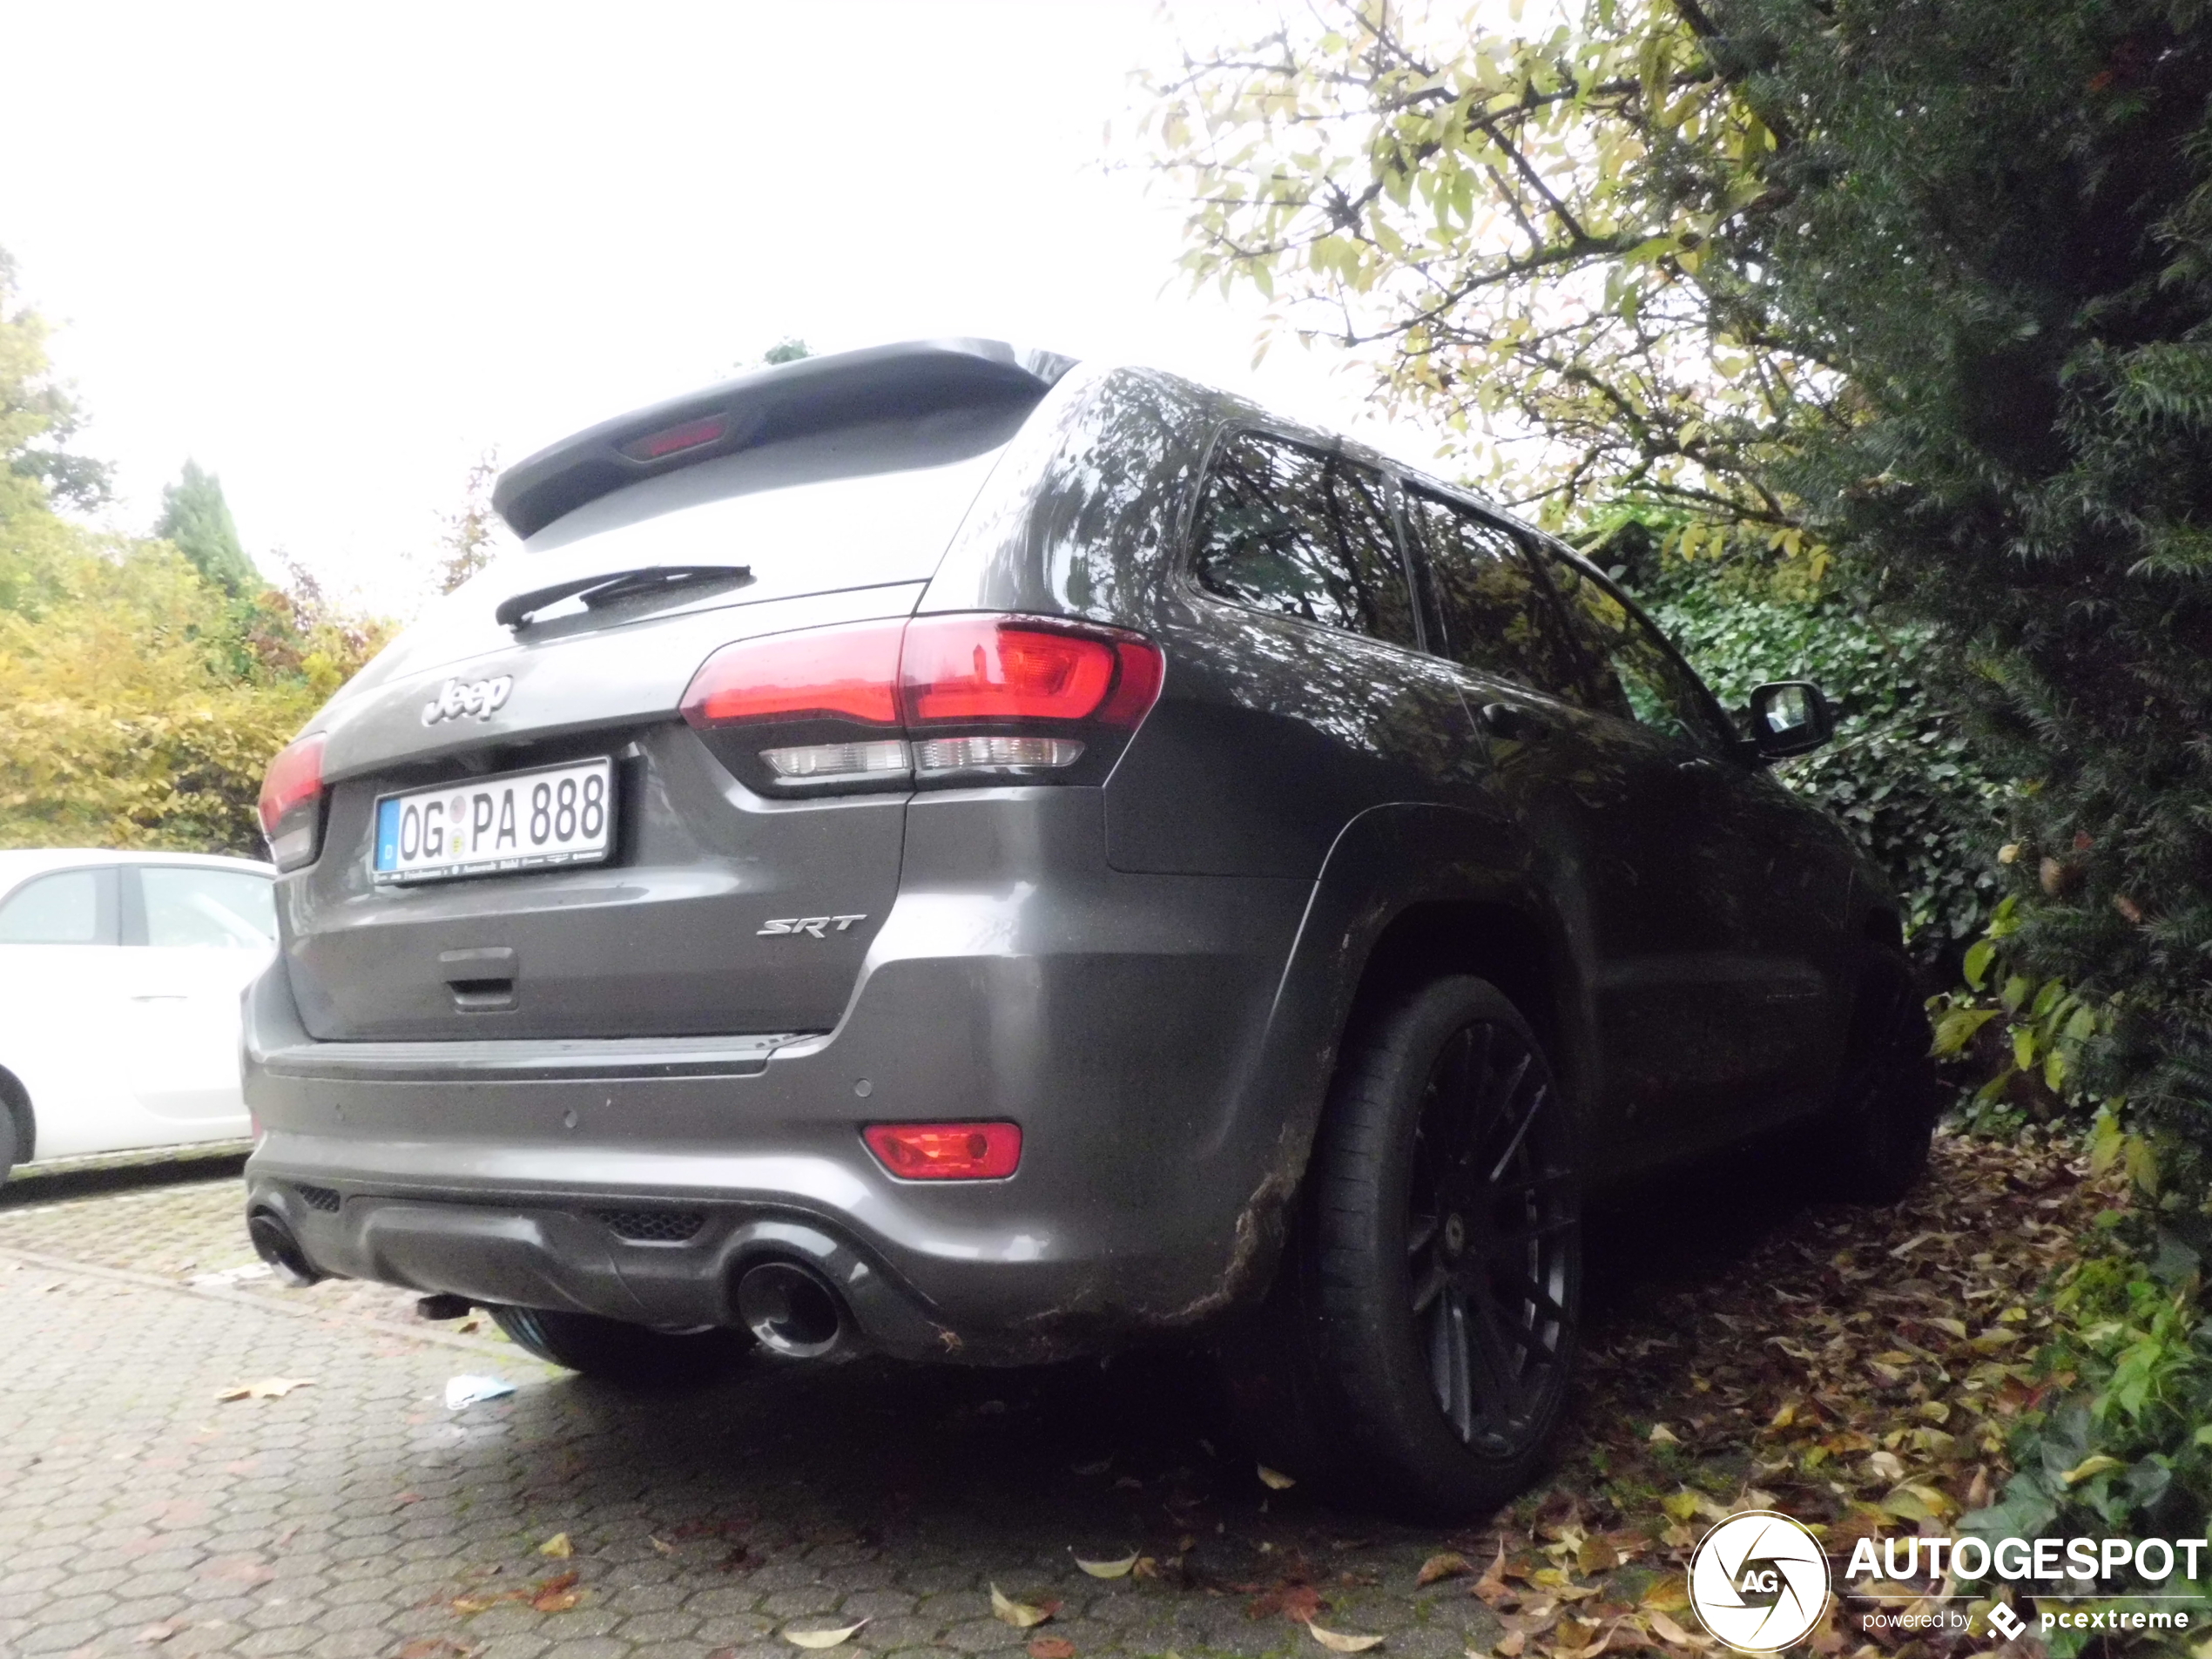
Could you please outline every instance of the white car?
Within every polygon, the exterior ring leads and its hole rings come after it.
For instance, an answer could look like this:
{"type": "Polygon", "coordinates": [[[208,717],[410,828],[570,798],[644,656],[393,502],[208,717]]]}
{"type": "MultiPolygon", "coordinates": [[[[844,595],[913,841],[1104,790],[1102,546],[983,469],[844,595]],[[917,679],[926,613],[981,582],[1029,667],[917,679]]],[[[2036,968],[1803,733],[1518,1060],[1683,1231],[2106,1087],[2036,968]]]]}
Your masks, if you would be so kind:
{"type": "Polygon", "coordinates": [[[250,1125],[239,1093],[239,994],[272,958],[275,933],[271,866],[239,858],[44,848],[0,852],[0,1180],[17,1162],[243,1137],[250,1125]]]}

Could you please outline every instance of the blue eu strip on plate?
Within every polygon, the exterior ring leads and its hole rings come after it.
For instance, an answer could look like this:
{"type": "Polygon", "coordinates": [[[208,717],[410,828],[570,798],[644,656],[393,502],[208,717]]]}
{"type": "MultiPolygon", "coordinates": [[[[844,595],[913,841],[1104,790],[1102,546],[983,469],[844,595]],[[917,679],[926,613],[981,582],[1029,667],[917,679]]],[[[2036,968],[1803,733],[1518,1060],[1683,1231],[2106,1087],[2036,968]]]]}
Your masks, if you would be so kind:
{"type": "Polygon", "coordinates": [[[401,817],[401,801],[388,798],[379,803],[374,868],[381,871],[394,869],[398,865],[401,817]]]}

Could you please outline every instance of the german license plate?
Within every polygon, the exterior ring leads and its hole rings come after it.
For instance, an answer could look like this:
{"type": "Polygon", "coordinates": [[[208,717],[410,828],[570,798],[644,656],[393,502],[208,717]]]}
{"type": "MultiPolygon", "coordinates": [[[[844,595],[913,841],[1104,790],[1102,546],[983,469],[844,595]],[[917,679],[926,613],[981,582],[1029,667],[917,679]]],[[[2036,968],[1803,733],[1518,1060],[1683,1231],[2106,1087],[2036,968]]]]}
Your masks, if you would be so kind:
{"type": "Polygon", "coordinates": [[[377,801],[372,872],[379,884],[422,881],[604,861],[610,852],[613,806],[612,761],[603,758],[550,768],[499,775],[382,797],[377,801]]]}

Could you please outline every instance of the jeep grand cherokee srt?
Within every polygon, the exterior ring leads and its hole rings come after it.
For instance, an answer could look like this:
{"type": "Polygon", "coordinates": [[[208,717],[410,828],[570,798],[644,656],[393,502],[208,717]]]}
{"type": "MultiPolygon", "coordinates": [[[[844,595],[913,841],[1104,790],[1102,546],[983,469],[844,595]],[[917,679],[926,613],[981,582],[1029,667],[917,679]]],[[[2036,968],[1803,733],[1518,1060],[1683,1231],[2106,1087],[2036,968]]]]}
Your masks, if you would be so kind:
{"type": "Polygon", "coordinates": [[[1367,1490],[1438,1509],[1480,1510],[1527,1480],[1559,1416],[1576,1338],[1581,1205],[1622,1177],[1803,1121],[1837,1176],[1871,1197],[1898,1192],[1925,1157],[1931,1101],[1896,904],[1835,827],[1774,781],[1767,763],[1825,739],[1827,705],[1802,681],[1763,686],[1738,723],[1620,590],[1565,549],[1452,486],[1174,375],[946,340],[802,360],[607,422],[514,466],[495,499],[522,543],[388,647],[273,763],[260,810],[277,865],[281,954],[246,996],[246,1091],[262,1136],[249,1167],[249,1227],[287,1273],[372,1278],[486,1307],[524,1347],[588,1372],[649,1376],[744,1341],[793,1359],[863,1352],[979,1363],[1040,1361],[1186,1332],[1212,1338],[1261,1448],[1304,1474],[1356,1467],[1367,1490]]]}

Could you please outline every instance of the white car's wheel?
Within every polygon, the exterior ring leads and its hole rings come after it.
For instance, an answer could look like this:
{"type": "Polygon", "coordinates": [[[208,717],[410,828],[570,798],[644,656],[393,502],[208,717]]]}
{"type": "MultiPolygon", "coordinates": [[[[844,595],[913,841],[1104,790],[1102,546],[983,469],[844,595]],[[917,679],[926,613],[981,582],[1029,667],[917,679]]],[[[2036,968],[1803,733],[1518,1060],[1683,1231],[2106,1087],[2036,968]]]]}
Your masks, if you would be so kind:
{"type": "Polygon", "coordinates": [[[4,1182],[24,1149],[22,1126],[17,1116],[18,1103],[14,1097],[14,1091],[0,1085],[0,1182],[4,1182]]]}

